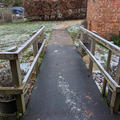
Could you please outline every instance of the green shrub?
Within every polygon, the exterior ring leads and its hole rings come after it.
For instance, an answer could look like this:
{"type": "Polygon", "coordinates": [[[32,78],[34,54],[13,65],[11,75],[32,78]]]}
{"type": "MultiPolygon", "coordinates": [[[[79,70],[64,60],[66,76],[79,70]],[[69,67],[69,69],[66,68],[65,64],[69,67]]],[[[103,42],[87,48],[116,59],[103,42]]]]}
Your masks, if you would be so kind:
{"type": "Polygon", "coordinates": [[[113,34],[111,38],[111,41],[113,41],[115,45],[120,46],[120,33],[119,31],[119,35],[113,34]]]}

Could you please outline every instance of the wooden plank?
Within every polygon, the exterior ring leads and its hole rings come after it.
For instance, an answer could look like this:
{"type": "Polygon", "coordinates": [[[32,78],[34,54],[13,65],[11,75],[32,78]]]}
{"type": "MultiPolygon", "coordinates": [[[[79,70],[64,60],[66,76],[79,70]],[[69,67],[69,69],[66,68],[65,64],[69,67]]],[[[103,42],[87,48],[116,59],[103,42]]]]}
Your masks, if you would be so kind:
{"type": "Polygon", "coordinates": [[[120,57],[119,60],[118,64],[117,68],[118,66],[115,78],[115,80],[120,86],[120,57]]]}
{"type": "Polygon", "coordinates": [[[12,75],[12,79],[14,84],[14,88],[15,86],[16,88],[21,86],[22,84],[21,73],[19,60],[10,60],[10,64],[12,75]]]}
{"type": "Polygon", "coordinates": [[[19,55],[20,56],[29,46],[30,48],[30,44],[31,45],[36,41],[38,36],[41,34],[45,27],[46,26],[42,26],[40,30],[35,34],[26,42],[25,43],[23,46],[16,51],[19,55]]]}
{"type": "Polygon", "coordinates": [[[110,50],[117,55],[119,55],[120,57],[120,47],[117,46],[105,39],[90,31],[81,26],[80,27],[80,31],[81,31],[87,34],[91,37],[96,40],[96,42],[100,43],[106,47],[110,50]]]}
{"type": "MultiPolygon", "coordinates": [[[[21,87],[22,85],[21,73],[19,60],[12,60],[11,59],[10,64],[12,75],[12,81],[13,79],[14,87],[18,88],[16,87],[21,87]]],[[[19,113],[23,113],[22,114],[24,113],[26,108],[25,103],[24,97],[23,94],[18,94],[20,95],[16,95],[17,112],[19,113]]]]}
{"type": "Polygon", "coordinates": [[[117,88],[120,88],[120,87],[112,78],[103,67],[91,53],[80,40],[80,45],[87,53],[91,58],[92,61],[93,59],[94,64],[95,62],[97,66],[103,74],[105,78],[110,85],[113,89],[115,92],[117,88]]]}
{"type": "Polygon", "coordinates": [[[24,97],[24,94],[19,94],[21,95],[16,95],[16,98],[17,110],[18,113],[22,113],[22,115],[25,113],[26,109],[24,97]]]}
{"type": "MultiPolygon", "coordinates": [[[[84,37],[83,32],[81,32],[80,41],[82,41],[83,43],[84,37]]],[[[79,51],[81,55],[82,57],[83,55],[83,50],[81,46],[79,49],[79,51]]]]}
{"type": "Polygon", "coordinates": [[[115,91],[113,91],[112,94],[110,106],[111,112],[117,113],[119,111],[120,103],[120,93],[118,93],[115,91]]]}
{"type": "Polygon", "coordinates": [[[28,83],[31,77],[33,71],[35,67],[36,63],[38,60],[40,56],[46,42],[46,40],[44,40],[44,41],[36,56],[30,68],[23,81],[23,86],[24,90],[25,90],[28,83]]]}
{"type": "MultiPolygon", "coordinates": [[[[106,70],[109,74],[110,67],[110,63],[112,55],[112,51],[110,49],[108,55],[107,61],[106,70]]],[[[107,84],[107,80],[105,79],[104,79],[102,91],[102,95],[105,97],[106,88],[107,84]]]]}
{"type": "Polygon", "coordinates": [[[109,50],[107,61],[106,69],[109,74],[110,68],[110,63],[112,55],[112,52],[113,51],[109,50]]]}
{"type": "Polygon", "coordinates": [[[36,40],[33,44],[33,53],[34,57],[35,57],[38,51],[37,41],[36,40]]]}
{"type": "Polygon", "coordinates": [[[8,48],[8,52],[15,52],[17,50],[17,46],[12,46],[14,47],[8,48]]]}
{"type": "Polygon", "coordinates": [[[44,37],[44,30],[43,30],[40,35],[39,40],[38,38],[38,43],[43,43],[44,37]]]}
{"type": "Polygon", "coordinates": [[[18,54],[15,52],[0,52],[0,59],[7,60],[17,60],[18,58],[18,54]]]}
{"type": "MultiPolygon", "coordinates": [[[[34,58],[37,54],[38,50],[38,44],[36,40],[33,44],[33,52],[34,58]]],[[[35,69],[36,67],[35,71],[36,69],[36,75],[38,73],[39,69],[38,65],[38,61],[36,61],[35,69]]]]}
{"type": "MultiPolygon", "coordinates": [[[[95,50],[96,42],[94,39],[91,39],[91,50],[90,50],[93,55],[95,54],[95,50]]],[[[89,64],[89,70],[92,75],[93,66],[93,62],[90,57],[89,64]]]]}
{"type": "Polygon", "coordinates": [[[21,88],[7,87],[0,87],[0,94],[8,95],[11,94],[12,95],[23,94],[22,86],[21,88]]]}

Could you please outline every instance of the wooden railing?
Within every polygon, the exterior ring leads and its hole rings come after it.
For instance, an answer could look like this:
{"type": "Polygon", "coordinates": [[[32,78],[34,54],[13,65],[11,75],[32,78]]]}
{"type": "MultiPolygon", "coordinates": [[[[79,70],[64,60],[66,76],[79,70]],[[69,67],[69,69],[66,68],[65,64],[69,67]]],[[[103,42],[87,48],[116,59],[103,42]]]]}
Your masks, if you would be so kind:
{"type": "Polygon", "coordinates": [[[105,98],[106,87],[108,83],[109,87],[109,89],[112,93],[111,99],[110,101],[110,105],[111,111],[116,112],[118,112],[120,105],[120,58],[119,60],[117,72],[115,80],[114,81],[112,77],[111,77],[109,73],[110,63],[112,55],[112,53],[116,54],[116,55],[120,56],[120,47],[119,47],[115,45],[103,38],[99,36],[93,32],[90,31],[81,26],[80,25],[81,37],[79,42],[80,44],[80,51],[81,55],[83,54],[83,50],[85,50],[87,54],[88,54],[90,59],[89,64],[89,70],[92,74],[93,67],[93,63],[95,63],[101,72],[104,76],[104,82],[102,90],[102,94],[105,98]],[[109,51],[108,53],[108,57],[106,65],[105,69],[102,65],[101,65],[95,57],[94,55],[95,53],[95,49],[96,43],[99,43],[106,47],[109,51]],[[88,37],[87,39],[91,41],[91,48],[90,50],[88,49],[87,48],[84,44],[84,35],[87,35],[88,37]]]}
{"type": "Polygon", "coordinates": [[[10,64],[10,66],[12,74],[12,79],[14,86],[12,87],[0,87],[0,94],[5,95],[15,95],[16,97],[17,112],[22,114],[26,111],[26,107],[24,98],[24,94],[25,94],[28,88],[27,89],[27,85],[31,78],[33,70],[36,70],[34,71],[38,72],[38,60],[42,52],[44,47],[45,47],[45,44],[46,40],[44,40],[44,31],[45,27],[43,26],[42,26],[39,31],[35,34],[21,47],[19,49],[13,48],[7,52],[0,52],[0,59],[7,60],[9,60],[10,64]],[[24,80],[22,80],[21,76],[20,63],[20,59],[19,59],[22,54],[30,47],[32,46],[33,44],[33,51],[34,57],[34,61],[33,61],[29,70],[24,78],[24,80]],[[41,45],[40,49],[38,49],[38,43],[42,44],[41,45]]]}
{"type": "Polygon", "coordinates": [[[7,23],[12,22],[12,9],[10,8],[0,8],[0,23],[6,23],[9,22],[7,23]]]}

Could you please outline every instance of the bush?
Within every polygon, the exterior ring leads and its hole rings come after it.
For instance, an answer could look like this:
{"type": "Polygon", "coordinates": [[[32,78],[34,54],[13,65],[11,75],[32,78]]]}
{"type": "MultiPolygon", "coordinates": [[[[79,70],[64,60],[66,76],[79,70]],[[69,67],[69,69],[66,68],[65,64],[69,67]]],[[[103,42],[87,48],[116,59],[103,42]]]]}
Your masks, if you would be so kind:
{"type": "Polygon", "coordinates": [[[22,0],[1,0],[0,2],[3,3],[5,7],[18,6],[22,6],[23,5],[22,0]]]}
{"type": "Polygon", "coordinates": [[[115,45],[120,46],[120,33],[119,31],[119,35],[113,34],[111,38],[111,41],[113,41],[115,45]]]}
{"type": "Polygon", "coordinates": [[[23,6],[22,0],[16,0],[13,5],[14,6],[23,6]]]}

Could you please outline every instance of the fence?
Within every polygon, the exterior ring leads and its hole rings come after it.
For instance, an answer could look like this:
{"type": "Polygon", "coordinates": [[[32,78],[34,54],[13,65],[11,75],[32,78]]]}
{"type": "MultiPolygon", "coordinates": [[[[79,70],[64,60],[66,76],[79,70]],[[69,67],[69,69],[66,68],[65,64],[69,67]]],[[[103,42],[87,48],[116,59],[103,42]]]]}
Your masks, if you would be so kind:
{"type": "Polygon", "coordinates": [[[0,23],[7,23],[12,22],[12,12],[11,8],[0,8],[0,23]]]}
{"type": "Polygon", "coordinates": [[[18,15],[12,13],[12,9],[10,8],[0,8],[0,23],[5,23],[18,22],[24,22],[24,13],[20,15],[16,16],[18,15]]]}
{"type": "Polygon", "coordinates": [[[25,112],[26,108],[24,97],[25,94],[28,90],[27,85],[31,78],[33,70],[37,70],[35,71],[38,72],[38,60],[42,52],[44,47],[45,47],[45,44],[46,40],[44,40],[44,31],[45,27],[43,26],[42,26],[39,31],[28,40],[23,46],[16,50],[16,48],[14,48],[8,52],[0,52],[0,59],[7,60],[9,60],[12,74],[12,79],[14,86],[12,87],[0,87],[0,96],[1,94],[4,95],[15,95],[16,97],[16,101],[17,111],[18,113],[22,113],[23,114],[25,112]],[[20,63],[20,59],[19,59],[22,54],[30,47],[32,46],[33,44],[33,53],[35,57],[33,62],[29,70],[24,78],[24,79],[22,82],[21,76],[20,63]],[[41,46],[39,50],[38,49],[38,43],[41,43],[41,46]]]}
{"type": "Polygon", "coordinates": [[[104,76],[104,78],[105,78],[103,87],[102,91],[102,95],[105,97],[106,88],[107,84],[109,85],[109,89],[112,93],[111,99],[110,102],[110,107],[113,112],[118,112],[118,111],[120,107],[120,60],[119,60],[117,72],[115,80],[110,76],[109,72],[110,64],[112,53],[116,54],[116,55],[120,56],[120,48],[117,46],[108,41],[94,33],[88,30],[81,26],[80,28],[81,34],[81,39],[79,43],[80,43],[80,51],[81,55],[83,52],[83,48],[89,56],[90,58],[89,66],[89,70],[92,74],[93,64],[94,63],[95,63],[101,72],[104,76]],[[109,50],[108,55],[108,60],[107,58],[106,68],[103,67],[97,60],[94,55],[95,53],[95,49],[96,43],[99,43],[106,47],[109,50]],[[90,52],[84,44],[83,41],[84,43],[84,35],[86,36],[87,34],[88,38],[87,39],[91,41],[91,47],[90,52]]]}

